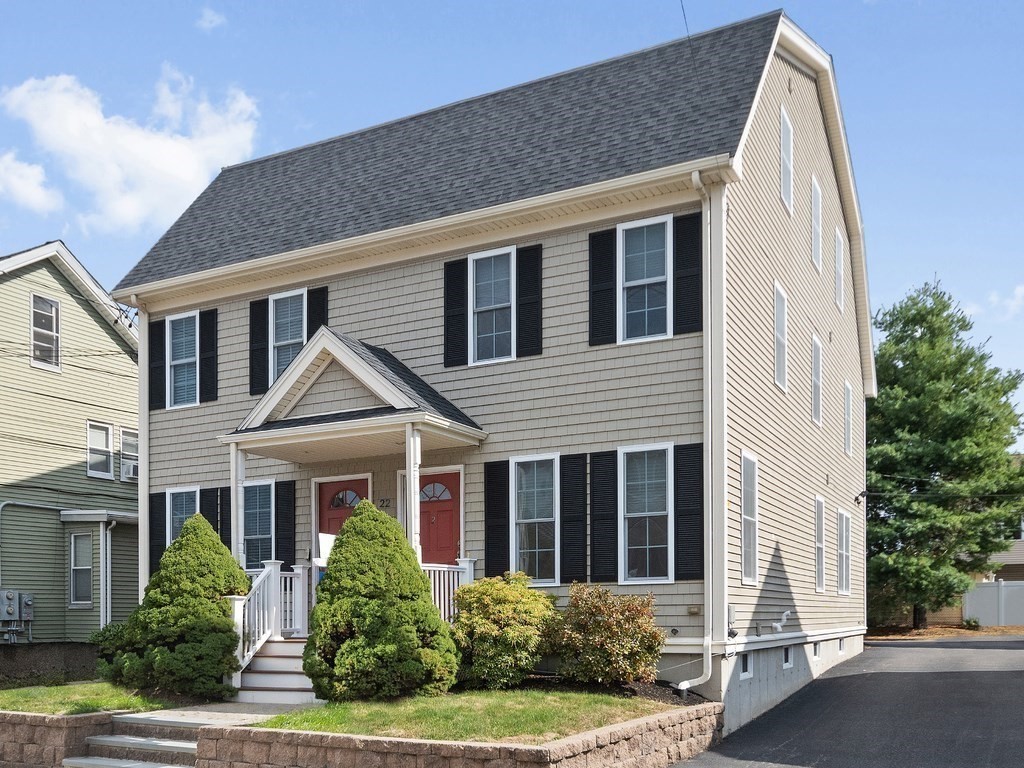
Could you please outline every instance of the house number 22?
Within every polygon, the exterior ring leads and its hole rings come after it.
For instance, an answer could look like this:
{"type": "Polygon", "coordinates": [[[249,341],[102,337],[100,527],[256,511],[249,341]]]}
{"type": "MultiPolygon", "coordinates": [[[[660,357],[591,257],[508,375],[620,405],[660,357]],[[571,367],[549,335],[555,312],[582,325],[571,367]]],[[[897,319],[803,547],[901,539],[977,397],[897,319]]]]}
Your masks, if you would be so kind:
{"type": "Polygon", "coordinates": [[[392,502],[392,498],[379,498],[377,504],[378,508],[383,510],[391,508],[392,502]]]}

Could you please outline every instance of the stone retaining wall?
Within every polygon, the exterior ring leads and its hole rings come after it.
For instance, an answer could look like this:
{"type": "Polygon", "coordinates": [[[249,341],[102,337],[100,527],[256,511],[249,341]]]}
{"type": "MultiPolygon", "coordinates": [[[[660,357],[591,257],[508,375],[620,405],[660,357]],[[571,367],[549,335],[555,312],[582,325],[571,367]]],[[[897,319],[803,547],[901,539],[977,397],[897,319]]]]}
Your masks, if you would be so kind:
{"type": "Polygon", "coordinates": [[[720,739],[722,724],[722,704],[710,703],[674,710],[580,734],[538,746],[430,741],[252,728],[205,727],[199,733],[196,768],[258,768],[298,766],[305,768],[556,768],[662,768],[701,753],[720,739]]]}
{"type": "Polygon", "coordinates": [[[63,716],[0,711],[0,768],[59,768],[66,757],[81,756],[87,753],[86,737],[112,733],[112,714],[108,712],[91,714],[63,716]]]}

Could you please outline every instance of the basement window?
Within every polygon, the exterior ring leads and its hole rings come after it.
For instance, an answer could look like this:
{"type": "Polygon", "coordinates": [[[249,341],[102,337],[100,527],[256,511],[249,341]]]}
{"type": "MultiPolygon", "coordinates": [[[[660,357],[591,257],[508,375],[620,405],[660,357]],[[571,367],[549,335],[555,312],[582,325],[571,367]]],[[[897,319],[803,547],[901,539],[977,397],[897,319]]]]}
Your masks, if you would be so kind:
{"type": "Polygon", "coordinates": [[[750,679],[753,675],[751,652],[743,652],[739,656],[740,679],[750,679]]]}

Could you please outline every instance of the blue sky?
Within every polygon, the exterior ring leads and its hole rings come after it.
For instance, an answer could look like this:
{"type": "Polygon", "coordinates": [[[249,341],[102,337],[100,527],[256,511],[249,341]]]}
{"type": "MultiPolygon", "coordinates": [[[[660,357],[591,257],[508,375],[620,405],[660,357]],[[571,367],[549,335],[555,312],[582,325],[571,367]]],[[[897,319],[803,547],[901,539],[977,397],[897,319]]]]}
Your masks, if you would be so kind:
{"type": "MultiPolygon", "coordinates": [[[[339,2],[335,3],[221,2],[128,3],[0,0],[0,254],[60,237],[106,287],[112,287],[224,165],[265,155],[682,36],[686,30],[679,0],[506,0],[339,2]]],[[[1003,1],[974,5],[924,0],[821,0],[787,3],[786,13],[834,57],[865,223],[872,308],[892,304],[914,286],[938,277],[974,317],[976,338],[987,340],[997,366],[1024,369],[1024,276],[1018,236],[1023,212],[1017,183],[1024,170],[1024,150],[1018,134],[1024,113],[1024,58],[1018,32],[1024,25],[1024,4],[1003,1]]],[[[750,0],[684,0],[691,33],[775,9],[779,3],[750,0]]]]}

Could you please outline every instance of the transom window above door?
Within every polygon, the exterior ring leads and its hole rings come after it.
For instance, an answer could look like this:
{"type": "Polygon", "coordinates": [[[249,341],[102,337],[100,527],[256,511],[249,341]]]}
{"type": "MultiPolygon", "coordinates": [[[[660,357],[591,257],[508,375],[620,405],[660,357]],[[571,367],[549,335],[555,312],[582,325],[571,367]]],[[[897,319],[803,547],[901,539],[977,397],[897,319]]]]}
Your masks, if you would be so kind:
{"type": "Polygon", "coordinates": [[[515,248],[510,248],[476,254],[470,257],[471,273],[471,290],[470,301],[472,313],[472,363],[512,359],[515,355],[514,328],[514,307],[512,298],[515,294],[514,276],[515,264],[515,248]]]}
{"type": "Polygon", "coordinates": [[[671,269],[672,238],[671,217],[666,216],[618,225],[619,337],[621,341],[661,338],[671,335],[668,323],[672,307],[671,285],[668,279],[671,269]]]}
{"type": "Polygon", "coordinates": [[[347,489],[336,494],[332,499],[330,505],[332,509],[348,508],[357,506],[361,502],[361,497],[355,491],[347,489]]]}
{"type": "Polygon", "coordinates": [[[298,354],[306,341],[306,298],[304,289],[270,297],[271,309],[270,315],[271,357],[272,380],[276,380],[298,354]]]}
{"type": "Polygon", "coordinates": [[[422,488],[420,495],[420,501],[442,501],[451,500],[452,496],[450,491],[443,483],[429,483],[422,488]]]}

